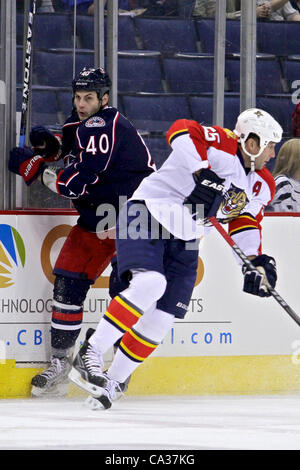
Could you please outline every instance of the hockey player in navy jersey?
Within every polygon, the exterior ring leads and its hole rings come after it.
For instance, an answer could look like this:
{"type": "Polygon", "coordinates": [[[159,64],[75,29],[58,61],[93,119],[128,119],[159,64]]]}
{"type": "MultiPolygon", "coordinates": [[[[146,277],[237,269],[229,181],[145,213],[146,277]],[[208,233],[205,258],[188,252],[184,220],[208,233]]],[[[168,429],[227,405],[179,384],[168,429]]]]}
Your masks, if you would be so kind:
{"type": "Polygon", "coordinates": [[[259,109],[248,109],[238,116],[234,132],[217,126],[205,127],[194,121],[183,119],[176,121],[167,132],[167,140],[173,150],[159,170],[143,180],[129,201],[121,210],[117,226],[117,254],[120,277],[130,277],[130,286],[112,299],[94,334],[85,342],[75,358],[69,378],[80,387],[89,392],[91,406],[95,408],[109,408],[120,392],[120,385],[158,346],[172,327],[175,318],[183,319],[186,314],[195,282],[198,257],[198,245],[196,240],[212,227],[203,228],[203,222],[212,215],[229,224],[229,233],[259,271],[248,271],[243,268],[245,293],[261,296],[270,296],[267,286],[275,287],[277,277],[275,258],[261,252],[261,224],[264,208],[274,196],[275,184],[271,174],[265,166],[268,161],[275,156],[275,144],[281,140],[282,128],[268,113],[259,109]],[[120,338],[120,344],[112,363],[107,371],[103,371],[103,354],[120,338]]]}
{"type": "MultiPolygon", "coordinates": [[[[32,379],[32,396],[65,394],[65,383],[71,367],[73,349],[81,328],[83,313],[83,304],[90,287],[109,264],[116,253],[114,231],[119,207],[125,199],[130,197],[143,178],[151,174],[155,167],[145,143],[133,125],[115,108],[108,106],[109,94],[111,83],[109,76],[103,69],[92,69],[84,68],[72,82],[74,110],[63,126],[62,144],[44,127],[33,127],[30,137],[33,149],[16,148],[11,151],[9,169],[15,173],[21,175],[28,186],[38,179],[47,187],[59,195],[70,199],[80,215],[77,222],[70,232],[60,252],[53,271],[55,275],[51,331],[51,363],[49,368],[32,379]],[[65,167],[59,167],[48,163],[64,157],[65,167]]],[[[115,296],[114,289],[120,290],[120,286],[117,281],[117,285],[111,284],[110,295],[115,296]]],[[[112,278],[116,279],[114,272],[112,278]]]]}

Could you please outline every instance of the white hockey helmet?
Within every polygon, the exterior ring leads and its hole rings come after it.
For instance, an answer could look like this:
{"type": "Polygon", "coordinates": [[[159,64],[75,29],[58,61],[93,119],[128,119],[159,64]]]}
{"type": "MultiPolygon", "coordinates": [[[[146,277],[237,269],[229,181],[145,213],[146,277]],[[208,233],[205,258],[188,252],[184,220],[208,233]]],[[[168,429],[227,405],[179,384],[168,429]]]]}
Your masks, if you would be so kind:
{"type": "Polygon", "coordinates": [[[244,111],[238,116],[234,131],[234,132],[238,137],[240,143],[243,150],[251,159],[251,166],[254,165],[254,159],[260,156],[270,141],[277,143],[281,141],[283,129],[280,125],[270,114],[263,110],[256,108],[251,108],[244,111]],[[251,133],[257,135],[260,141],[260,148],[258,153],[253,155],[246,150],[245,145],[247,139],[251,133]]]}

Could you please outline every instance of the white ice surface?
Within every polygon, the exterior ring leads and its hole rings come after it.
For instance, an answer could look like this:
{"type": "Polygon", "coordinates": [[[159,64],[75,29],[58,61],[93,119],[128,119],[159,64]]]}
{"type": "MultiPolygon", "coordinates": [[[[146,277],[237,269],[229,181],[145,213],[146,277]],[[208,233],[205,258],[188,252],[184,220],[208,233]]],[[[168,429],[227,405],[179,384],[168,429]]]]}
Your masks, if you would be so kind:
{"type": "Polygon", "coordinates": [[[0,399],[0,449],[51,450],[133,449],[138,450],[158,449],[243,450],[300,450],[300,395],[295,395],[249,396],[182,397],[126,397],[115,403],[111,409],[106,411],[91,411],[84,406],[84,398],[75,398],[46,400],[34,399],[0,399]]]}

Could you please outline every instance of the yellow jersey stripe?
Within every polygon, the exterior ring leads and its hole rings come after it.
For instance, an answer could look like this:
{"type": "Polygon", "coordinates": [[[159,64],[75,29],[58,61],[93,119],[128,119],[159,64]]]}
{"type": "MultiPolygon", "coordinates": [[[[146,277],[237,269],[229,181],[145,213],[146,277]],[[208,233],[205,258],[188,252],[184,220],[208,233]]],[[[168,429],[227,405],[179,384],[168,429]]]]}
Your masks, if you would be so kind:
{"type": "Polygon", "coordinates": [[[183,133],[187,133],[188,131],[187,127],[186,129],[182,129],[174,132],[174,133],[170,135],[168,142],[170,144],[172,140],[180,134],[183,133]]]}

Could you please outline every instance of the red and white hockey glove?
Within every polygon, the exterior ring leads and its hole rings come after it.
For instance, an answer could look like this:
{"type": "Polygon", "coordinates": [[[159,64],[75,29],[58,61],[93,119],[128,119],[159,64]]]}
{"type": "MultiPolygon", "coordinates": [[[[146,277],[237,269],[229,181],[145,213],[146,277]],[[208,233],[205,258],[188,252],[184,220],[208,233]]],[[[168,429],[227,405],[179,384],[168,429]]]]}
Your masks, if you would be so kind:
{"type": "Polygon", "coordinates": [[[45,167],[45,160],[39,155],[34,155],[34,153],[31,149],[25,148],[17,147],[11,150],[10,155],[8,167],[10,171],[21,176],[29,187],[38,177],[42,172],[45,167]]]}

